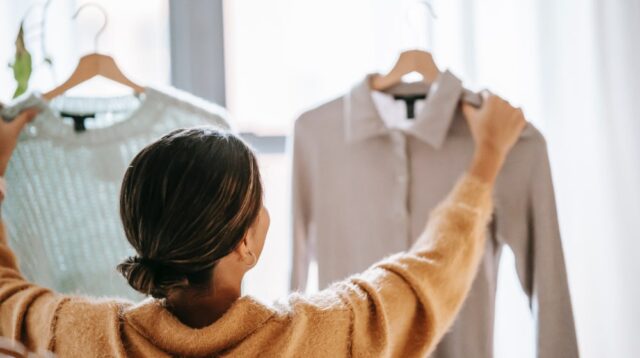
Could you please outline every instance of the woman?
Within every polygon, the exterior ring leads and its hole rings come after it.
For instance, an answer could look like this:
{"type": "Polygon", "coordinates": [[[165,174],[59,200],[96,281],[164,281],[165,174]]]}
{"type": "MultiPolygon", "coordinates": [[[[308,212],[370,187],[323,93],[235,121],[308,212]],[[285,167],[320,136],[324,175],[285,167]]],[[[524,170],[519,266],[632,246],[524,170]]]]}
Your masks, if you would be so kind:
{"type": "MultiPolygon", "coordinates": [[[[250,149],[234,135],[206,128],[177,130],[149,145],[134,158],[124,177],[120,201],[121,216],[127,238],[138,254],[129,258],[117,267],[134,289],[154,297],[139,304],[118,300],[61,295],[28,282],[21,276],[2,227],[0,237],[0,334],[21,342],[33,351],[50,350],[62,357],[117,356],[212,356],[423,357],[431,351],[451,324],[469,289],[485,246],[485,227],[491,212],[491,192],[496,176],[525,123],[522,112],[495,96],[487,95],[481,109],[463,108],[476,144],[475,155],[468,171],[432,215],[424,232],[410,251],[389,257],[365,271],[314,295],[306,296],[294,293],[275,306],[266,306],[241,293],[242,278],[257,262],[260,257],[269,225],[269,215],[262,205],[262,188],[256,159],[250,149]]],[[[0,120],[0,176],[4,173],[21,129],[36,113],[28,110],[10,124],[0,120]]]]}

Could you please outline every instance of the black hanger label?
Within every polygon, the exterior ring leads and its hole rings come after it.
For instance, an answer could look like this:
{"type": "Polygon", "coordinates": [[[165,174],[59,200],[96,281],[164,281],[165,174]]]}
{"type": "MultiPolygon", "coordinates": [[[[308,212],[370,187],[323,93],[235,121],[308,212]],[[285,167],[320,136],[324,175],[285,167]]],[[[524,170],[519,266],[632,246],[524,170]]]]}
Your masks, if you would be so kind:
{"type": "Polygon", "coordinates": [[[74,130],[77,132],[84,132],[86,129],[85,122],[87,118],[91,118],[95,119],[95,113],[79,114],[76,113],[60,112],[60,116],[64,118],[70,118],[73,120],[74,124],[74,130]]]}
{"type": "Polygon", "coordinates": [[[401,100],[405,102],[407,107],[407,119],[415,119],[416,113],[415,108],[415,104],[417,100],[422,100],[426,99],[426,95],[424,94],[416,94],[414,95],[394,95],[394,99],[397,100],[401,100]]]}

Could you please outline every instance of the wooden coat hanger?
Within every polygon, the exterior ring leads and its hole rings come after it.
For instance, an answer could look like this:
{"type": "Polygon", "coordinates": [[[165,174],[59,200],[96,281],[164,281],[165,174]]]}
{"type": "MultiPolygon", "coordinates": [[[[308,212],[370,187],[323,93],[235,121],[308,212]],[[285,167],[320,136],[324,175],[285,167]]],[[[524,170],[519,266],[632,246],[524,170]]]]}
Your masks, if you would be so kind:
{"type": "Polygon", "coordinates": [[[72,18],[75,19],[81,11],[88,6],[93,6],[99,9],[102,13],[104,18],[104,22],[94,39],[95,52],[84,56],[80,59],[72,75],[63,83],[52,90],[43,94],[43,98],[50,100],[61,95],[70,89],[79,85],[97,76],[101,76],[131,88],[136,93],[140,93],[144,92],[144,88],[127,78],[120,69],[113,57],[98,53],[97,47],[99,38],[107,26],[108,20],[106,12],[100,5],[93,3],[88,3],[79,7],[72,18]]]}
{"type": "Polygon", "coordinates": [[[422,75],[425,82],[432,83],[436,80],[440,72],[432,56],[429,52],[421,50],[411,50],[402,52],[391,71],[385,75],[378,75],[372,78],[371,83],[371,89],[379,91],[384,91],[397,84],[402,83],[402,77],[412,72],[416,72],[422,75]]]}

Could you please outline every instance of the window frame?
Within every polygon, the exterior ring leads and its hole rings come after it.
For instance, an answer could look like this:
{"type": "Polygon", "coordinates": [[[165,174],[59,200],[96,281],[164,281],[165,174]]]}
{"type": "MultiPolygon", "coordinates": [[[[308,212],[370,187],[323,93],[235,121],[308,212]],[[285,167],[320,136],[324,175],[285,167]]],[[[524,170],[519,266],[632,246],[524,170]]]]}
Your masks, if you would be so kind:
{"type": "MultiPolygon", "coordinates": [[[[222,106],[226,106],[225,49],[224,44],[224,12],[222,0],[169,0],[169,16],[171,67],[171,84],[177,88],[181,89],[222,106]],[[203,44],[203,39],[208,39],[208,43],[203,44]],[[197,71],[202,68],[207,68],[207,71],[197,71]]],[[[241,132],[240,136],[253,146],[258,153],[265,154],[284,154],[286,145],[286,137],[281,135],[264,136],[249,132],[241,132]]]]}

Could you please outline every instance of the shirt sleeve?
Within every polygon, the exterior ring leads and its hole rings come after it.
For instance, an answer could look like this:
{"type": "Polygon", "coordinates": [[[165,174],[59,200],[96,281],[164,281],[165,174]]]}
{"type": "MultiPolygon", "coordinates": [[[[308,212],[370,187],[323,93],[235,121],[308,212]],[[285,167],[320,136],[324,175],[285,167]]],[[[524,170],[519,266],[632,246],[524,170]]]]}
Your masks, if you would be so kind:
{"type": "Polygon", "coordinates": [[[49,350],[52,343],[54,318],[56,310],[64,298],[47,289],[28,282],[24,279],[19,271],[16,257],[7,244],[7,236],[4,224],[0,219],[0,335],[23,343],[31,351],[39,352],[49,350]]]}
{"type": "MultiPolygon", "coordinates": [[[[557,214],[554,191],[545,139],[540,135],[540,140],[534,147],[529,187],[527,187],[525,221],[522,231],[503,228],[498,231],[511,232],[505,238],[514,253],[519,279],[524,292],[528,295],[532,312],[535,317],[537,334],[536,338],[537,356],[541,358],[563,357],[570,358],[579,356],[574,320],[557,214]]],[[[498,219],[498,223],[503,225],[515,225],[506,218],[498,219]]]]}
{"type": "Polygon", "coordinates": [[[292,245],[292,258],[291,281],[290,289],[293,291],[304,291],[306,287],[307,281],[308,270],[311,259],[311,239],[309,234],[311,223],[311,211],[310,206],[312,201],[311,192],[312,186],[311,163],[313,163],[310,157],[310,141],[304,140],[307,133],[303,125],[303,121],[299,119],[296,122],[294,131],[293,142],[291,146],[292,156],[292,196],[292,221],[291,225],[292,245]]]}
{"type": "Polygon", "coordinates": [[[345,281],[333,285],[328,289],[338,291],[351,312],[350,347],[352,356],[365,357],[391,356],[396,357],[410,357],[427,356],[451,325],[471,286],[485,246],[485,231],[492,209],[490,187],[467,174],[457,185],[445,201],[432,213],[426,229],[411,251],[392,256],[378,263],[368,270],[345,281]]]}

